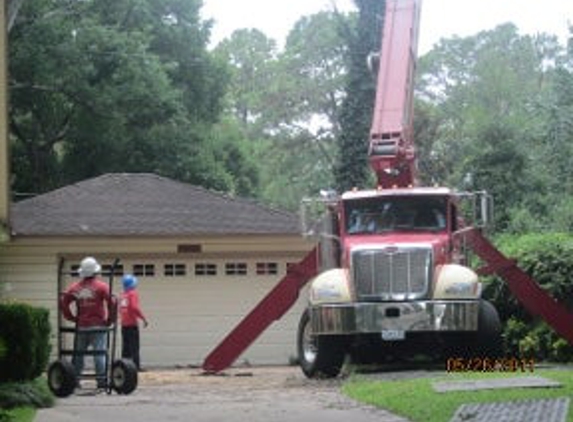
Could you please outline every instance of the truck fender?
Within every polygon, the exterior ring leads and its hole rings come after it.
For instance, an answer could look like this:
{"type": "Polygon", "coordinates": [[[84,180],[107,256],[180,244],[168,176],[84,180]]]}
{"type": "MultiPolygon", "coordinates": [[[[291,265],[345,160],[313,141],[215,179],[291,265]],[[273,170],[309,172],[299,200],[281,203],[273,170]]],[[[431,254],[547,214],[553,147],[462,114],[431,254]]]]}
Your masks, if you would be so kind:
{"type": "Polygon", "coordinates": [[[470,268],[457,264],[445,264],[437,267],[435,273],[435,278],[434,299],[478,299],[481,295],[482,288],[477,274],[470,268]]]}
{"type": "Polygon", "coordinates": [[[339,268],[335,268],[326,271],[320,274],[312,280],[310,288],[310,303],[313,305],[328,303],[342,303],[351,302],[352,299],[350,290],[347,270],[339,268]]]}

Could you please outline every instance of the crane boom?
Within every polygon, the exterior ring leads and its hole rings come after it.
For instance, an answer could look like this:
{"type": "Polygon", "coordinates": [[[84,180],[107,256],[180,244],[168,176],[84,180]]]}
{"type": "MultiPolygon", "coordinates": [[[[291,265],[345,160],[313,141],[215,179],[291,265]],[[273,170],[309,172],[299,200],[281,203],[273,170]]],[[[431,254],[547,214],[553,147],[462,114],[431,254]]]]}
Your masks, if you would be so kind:
{"type": "Polygon", "coordinates": [[[413,136],[413,92],[416,63],[421,0],[386,0],[386,8],[380,60],[377,77],[377,86],[374,109],[370,133],[369,158],[370,164],[377,177],[378,185],[383,188],[414,186],[416,177],[416,159],[413,136]]]}

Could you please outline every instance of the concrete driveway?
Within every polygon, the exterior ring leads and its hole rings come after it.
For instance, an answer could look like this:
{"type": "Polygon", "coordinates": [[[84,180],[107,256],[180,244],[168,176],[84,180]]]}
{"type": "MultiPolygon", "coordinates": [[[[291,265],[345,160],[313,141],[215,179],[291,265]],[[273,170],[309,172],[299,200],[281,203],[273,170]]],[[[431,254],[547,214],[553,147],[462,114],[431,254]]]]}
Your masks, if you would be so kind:
{"type": "Polygon", "coordinates": [[[109,395],[102,393],[95,395],[86,387],[77,394],[65,399],[59,399],[55,407],[38,411],[35,422],[108,422],[117,421],[126,422],[177,421],[216,422],[221,421],[278,422],[402,422],[407,421],[385,411],[357,403],[340,393],[340,380],[307,380],[298,367],[257,367],[230,369],[223,375],[203,376],[198,368],[173,371],[152,371],[141,373],[138,389],[129,396],[109,395]]]}

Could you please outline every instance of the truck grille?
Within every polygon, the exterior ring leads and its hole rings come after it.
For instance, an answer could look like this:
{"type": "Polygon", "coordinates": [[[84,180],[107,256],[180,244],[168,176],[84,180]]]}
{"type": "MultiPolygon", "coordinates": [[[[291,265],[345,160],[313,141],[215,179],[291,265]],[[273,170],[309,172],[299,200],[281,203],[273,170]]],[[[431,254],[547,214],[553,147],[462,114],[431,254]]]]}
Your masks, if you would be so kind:
{"type": "Polygon", "coordinates": [[[432,248],[427,246],[397,246],[377,248],[357,248],[352,251],[352,271],[355,288],[358,300],[409,300],[422,298],[427,295],[432,275],[432,248]]]}

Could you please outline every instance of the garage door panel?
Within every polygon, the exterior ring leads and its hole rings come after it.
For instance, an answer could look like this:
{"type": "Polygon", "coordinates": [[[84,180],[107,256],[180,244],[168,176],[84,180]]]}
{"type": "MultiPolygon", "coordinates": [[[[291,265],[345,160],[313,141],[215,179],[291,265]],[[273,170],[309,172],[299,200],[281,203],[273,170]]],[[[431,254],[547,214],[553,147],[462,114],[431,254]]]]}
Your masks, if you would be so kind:
{"type": "MultiPolygon", "coordinates": [[[[141,352],[144,365],[158,366],[191,365],[201,365],[204,359],[213,349],[269,292],[279,280],[281,276],[228,276],[219,274],[211,277],[197,277],[188,275],[184,277],[140,277],[139,290],[142,308],[150,323],[149,327],[141,330],[142,347],[141,352]]],[[[238,359],[237,364],[247,360],[253,364],[287,364],[296,351],[296,331],[300,314],[306,302],[305,294],[301,294],[297,306],[279,321],[274,322],[268,330],[238,359]]],[[[217,262],[218,268],[224,268],[224,262],[217,262]]],[[[155,268],[163,268],[159,262],[155,268]]],[[[283,262],[281,268],[287,265],[283,262]]]]}

